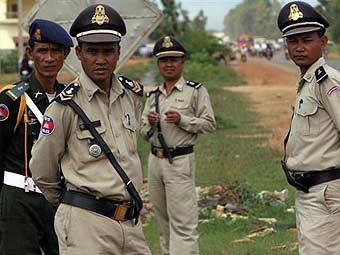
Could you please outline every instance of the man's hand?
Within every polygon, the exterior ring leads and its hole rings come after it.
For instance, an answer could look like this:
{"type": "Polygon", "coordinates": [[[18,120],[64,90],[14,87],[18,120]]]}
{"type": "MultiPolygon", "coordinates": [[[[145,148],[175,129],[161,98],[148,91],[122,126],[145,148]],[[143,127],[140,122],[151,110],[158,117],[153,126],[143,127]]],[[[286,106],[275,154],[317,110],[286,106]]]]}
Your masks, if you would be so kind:
{"type": "Polygon", "coordinates": [[[173,123],[177,125],[179,124],[181,119],[181,115],[176,111],[168,111],[164,114],[166,115],[165,121],[168,123],[173,123]]]}
{"type": "Polygon", "coordinates": [[[160,115],[156,112],[149,112],[147,115],[148,121],[151,123],[149,124],[154,124],[160,121],[160,115]]]}

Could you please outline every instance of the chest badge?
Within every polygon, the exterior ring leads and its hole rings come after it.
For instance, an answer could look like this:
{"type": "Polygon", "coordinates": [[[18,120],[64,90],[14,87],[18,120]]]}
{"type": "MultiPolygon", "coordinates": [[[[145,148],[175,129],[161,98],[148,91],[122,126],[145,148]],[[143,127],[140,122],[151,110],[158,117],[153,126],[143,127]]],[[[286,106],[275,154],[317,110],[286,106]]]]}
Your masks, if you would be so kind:
{"type": "Polygon", "coordinates": [[[92,144],[91,146],[90,144],[88,151],[89,151],[89,155],[90,155],[96,158],[100,156],[102,152],[102,151],[101,147],[97,144],[92,144]]]}

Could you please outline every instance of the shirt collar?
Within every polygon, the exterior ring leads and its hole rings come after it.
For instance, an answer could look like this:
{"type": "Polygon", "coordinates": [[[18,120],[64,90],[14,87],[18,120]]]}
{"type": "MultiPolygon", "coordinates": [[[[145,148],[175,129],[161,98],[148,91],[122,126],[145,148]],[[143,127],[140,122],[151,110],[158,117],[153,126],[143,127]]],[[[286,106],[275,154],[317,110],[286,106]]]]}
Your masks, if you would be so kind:
{"type": "MultiPolygon", "coordinates": [[[[31,76],[29,77],[30,93],[31,97],[34,102],[38,102],[43,99],[47,99],[47,97],[44,91],[44,90],[39,82],[36,77],[35,72],[32,72],[31,76]]],[[[58,94],[65,88],[63,84],[59,83],[56,79],[54,86],[54,90],[55,88],[56,96],[58,94]]]]}
{"type": "Polygon", "coordinates": [[[326,63],[324,58],[322,57],[321,57],[309,67],[307,71],[304,75],[301,80],[303,79],[304,80],[307,82],[311,82],[315,75],[315,70],[326,63]]]}
{"type": "MultiPolygon", "coordinates": [[[[180,90],[178,91],[182,91],[184,86],[186,83],[186,82],[183,77],[179,77],[181,78],[175,83],[174,88],[175,89],[180,90]]],[[[164,83],[161,87],[160,85],[160,91],[164,94],[166,94],[165,89],[164,83]]]]}
{"type": "MultiPolygon", "coordinates": [[[[104,94],[104,91],[94,83],[88,75],[83,71],[82,71],[79,76],[79,81],[81,85],[84,89],[88,97],[88,101],[91,101],[95,93],[99,92],[97,91],[102,91],[104,94]]],[[[112,98],[116,98],[122,94],[124,93],[123,87],[122,86],[118,81],[115,75],[113,73],[110,91],[110,99],[112,98]]]]}

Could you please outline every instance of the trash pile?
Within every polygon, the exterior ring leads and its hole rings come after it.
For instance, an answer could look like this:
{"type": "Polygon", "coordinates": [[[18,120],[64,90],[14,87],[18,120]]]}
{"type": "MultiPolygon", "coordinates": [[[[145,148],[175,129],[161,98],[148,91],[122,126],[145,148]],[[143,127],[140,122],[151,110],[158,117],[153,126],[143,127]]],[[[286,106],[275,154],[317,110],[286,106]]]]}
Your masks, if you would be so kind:
{"type": "MultiPolygon", "coordinates": [[[[288,197],[288,190],[276,191],[272,192],[266,191],[262,191],[258,194],[254,194],[244,189],[240,188],[240,185],[236,183],[232,184],[228,183],[229,184],[221,184],[202,187],[196,187],[197,199],[199,210],[200,222],[206,222],[210,219],[219,217],[235,219],[248,219],[247,212],[248,210],[242,204],[242,200],[247,199],[251,199],[260,201],[271,206],[282,205],[286,204],[288,197]]],[[[142,222],[147,223],[154,215],[152,208],[154,207],[150,201],[147,182],[144,182],[142,187],[141,194],[144,204],[144,206],[141,212],[142,222]]],[[[273,224],[275,219],[270,220],[263,218],[259,218],[260,221],[271,221],[267,223],[273,224]]],[[[285,211],[294,212],[294,208],[290,208],[285,211]]]]}
{"type": "MultiPolygon", "coordinates": [[[[250,200],[263,203],[269,206],[274,206],[287,205],[288,195],[288,190],[284,189],[281,191],[262,191],[258,193],[253,193],[248,190],[237,183],[233,184],[227,183],[229,184],[221,184],[202,187],[196,187],[197,199],[199,210],[199,219],[200,223],[205,223],[213,221],[217,218],[226,218],[232,220],[250,220],[256,222],[255,227],[251,230],[249,234],[242,238],[232,241],[232,243],[254,242],[254,238],[258,237],[262,237],[276,232],[276,229],[280,227],[289,230],[295,230],[295,224],[286,224],[286,226],[278,224],[277,219],[264,217],[254,218],[249,211],[243,204],[246,200],[250,200]]],[[[154,217],[153,206],[149,198],[147,183],[145,182],[142,187],[141,193],[144,205],[141,215],[142,221],[145,225],[154,217]]],[[[283,250],[292,251],[297,249],[297,243],[288,243],[271,247],[272,251],[283,250]]],[[[284,212],[294,213],[294,207],[286,208],[284,212]]]]}

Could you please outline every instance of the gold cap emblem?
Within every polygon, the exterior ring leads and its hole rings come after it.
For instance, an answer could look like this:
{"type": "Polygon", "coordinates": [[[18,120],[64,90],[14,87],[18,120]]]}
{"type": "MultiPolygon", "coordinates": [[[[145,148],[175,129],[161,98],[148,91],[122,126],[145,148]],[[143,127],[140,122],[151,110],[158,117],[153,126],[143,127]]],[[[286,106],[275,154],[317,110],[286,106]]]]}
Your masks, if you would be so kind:
{"type": "Polygon", "coordinates": [[[172,44],[171,39],[169,36],[166,36],[166,38],[165,36],[162,44],[162,47],[169,48],[173,46],[173,42],[172,44]]]}
{"type": "Polygon", "coordinates": [[[41,30],[40,29],[36,29],[33,36],[34,36],[34,37],[37,41],[41,41],[41,30]]]}
{"type": "Polygon", "coordinates": [[[105,12],[105,10],[104,6],[100,5],[98,5],[97,7],[96,5],[95,13],[92,18],[92,23],[97,23],[98,25],[102,25],[102,24],[110,22],[109,21],[109,19],[105,12]]]}
{"type": "Polygon", "coordinates": [[[290,13],[288,17],[289,20],[293,20],[294,21],[298,20],[298,19],[303,17],[303,13],[299,10],[299,8],[296,4],[292,4],[290,7],[290,13]]]}

